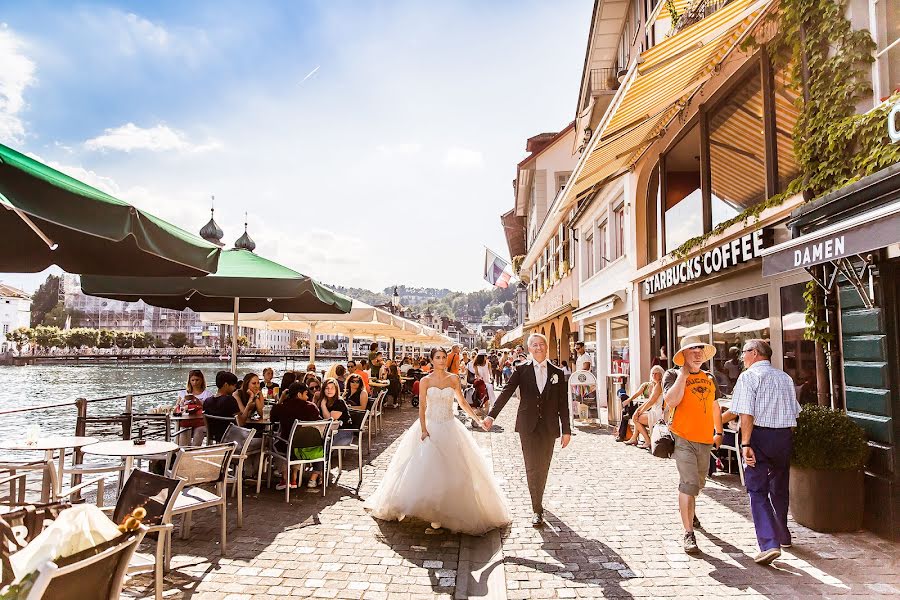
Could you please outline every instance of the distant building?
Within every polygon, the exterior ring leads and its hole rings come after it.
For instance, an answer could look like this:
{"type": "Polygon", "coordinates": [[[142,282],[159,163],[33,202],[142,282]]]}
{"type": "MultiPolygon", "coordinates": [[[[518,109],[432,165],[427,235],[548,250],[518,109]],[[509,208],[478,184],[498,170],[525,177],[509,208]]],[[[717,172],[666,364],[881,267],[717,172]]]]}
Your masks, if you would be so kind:
{"type": "Polygon", "coordinates": [[[63,298],[65,308],[76,315],[71,325],[100,329],[105,329],[135,333],[148,333],[165,341],[172,333],[183,332],[188,336],[189,343],[201,347],[219,347],[219,326],[215,324],[203,323],[198,314],[190,310],[180,311],[150,306],[141,301],[137,302],[126,302],[101,298],[84,294],[81,289],[79,276],[66,273],[61,276],[60,294],[63,298]]]}
{"type": "Polygon", "coordinates": [[[14,350],[16,346],[7,340],[7,334],[21,327],[28,327],[30,323],[31,298],[23,291],[0,282],[0,352],[14,350]]]}

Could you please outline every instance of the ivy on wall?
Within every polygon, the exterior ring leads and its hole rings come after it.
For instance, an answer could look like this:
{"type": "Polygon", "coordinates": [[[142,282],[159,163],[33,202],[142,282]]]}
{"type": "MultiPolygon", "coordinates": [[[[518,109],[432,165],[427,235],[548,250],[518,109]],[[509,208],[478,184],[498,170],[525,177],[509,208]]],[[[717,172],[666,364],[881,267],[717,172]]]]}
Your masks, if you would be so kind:
{"type": "MultiPolygon", "coordinates": [[[[857,114],[857,104],[873,94],[869,79],[876,46],[867,30],[854,30],[846,15],[846,0],[781,0],[779,8],[770,18],[777,20],[779,33],[766,47],[776,66],[789,68],[791,85],[796,92],[799,117],[792,135],[794,152],[801,174],[781,193],[751,207],[705,234],[688,240],[670,254],[679,259],[738,222],[749,223],[767,209],[780,205],[788,198],[800,193],[809,201],[900,161],[900,144],[892,144],[888,138],[887,121],[891,105],[900,100],[900,92],[896,92],[887,102],[864,114],[857,114]]],[[[825,344],[830,340],[830,334],[819,316],[821,312],[810,286],[806,295],[809,327],[805,331],[806,338],[825,344]]],[[[751,46],[756,42],[749,40],[746,45],[751,46]]]]}

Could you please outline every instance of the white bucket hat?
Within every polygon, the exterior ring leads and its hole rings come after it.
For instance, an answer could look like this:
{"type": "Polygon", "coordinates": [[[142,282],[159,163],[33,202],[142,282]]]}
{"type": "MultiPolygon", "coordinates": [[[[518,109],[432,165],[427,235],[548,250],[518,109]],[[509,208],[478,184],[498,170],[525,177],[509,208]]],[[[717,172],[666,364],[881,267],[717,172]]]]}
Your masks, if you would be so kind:
{"type": "Polygon", "coordinates": [[[699,336],[686,336],[681,341],[680,348],[673,358],[674,364],[678,366],[684,366],[684,360],[683,351],[689,348],[700,347],[704,348],[703,361],[701,362],[706,362],[715,356],[717,351],[714,346],[702,341],[699,336]]]}

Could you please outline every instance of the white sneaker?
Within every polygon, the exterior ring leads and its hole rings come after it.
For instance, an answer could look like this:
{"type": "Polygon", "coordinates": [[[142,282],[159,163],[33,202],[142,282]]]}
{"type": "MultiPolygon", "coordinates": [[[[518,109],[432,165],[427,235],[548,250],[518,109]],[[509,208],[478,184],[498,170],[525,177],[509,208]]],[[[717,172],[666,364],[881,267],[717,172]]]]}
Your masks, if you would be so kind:
{"type": "Polygon", "coordinates": [[[441,523],[437,522],[432,522],[431,525],[432,529],[436,530],[441,529],[441,523]]]}
{"type": "Polygon", "coordinates": [[[773,548],[768,550],[760,552],[754,557],[754,561],[758,564],[763,565],[768,565],[781,556],[781,552],[780,548],[773,548]]]}
{"type": "Polygon", "coordinates": [[[318,478],[314,479],[313,480],[312,478],[308,480],[307,485],[308,488],[314,488],[318,487],[319,482],[318,478]]]}

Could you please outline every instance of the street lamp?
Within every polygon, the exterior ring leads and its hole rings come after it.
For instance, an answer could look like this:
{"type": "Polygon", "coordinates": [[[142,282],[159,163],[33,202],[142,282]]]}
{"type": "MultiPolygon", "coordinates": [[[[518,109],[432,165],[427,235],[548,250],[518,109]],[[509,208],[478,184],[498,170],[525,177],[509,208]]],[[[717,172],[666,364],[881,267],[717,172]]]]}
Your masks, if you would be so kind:
{"type": "MultiPolygon", "coordinates": [[[[398,292],[396,284],[393,289],[393,293],[391,297],[390,307],[390,311],[392,315],[396,315],[399,311],[400,307],[400,297],[398,292]]],[[[390,347],[390,358],[393,360],[395,357],[395,347],[396,343],[395,338],[392,337],[390,347]]]]}

